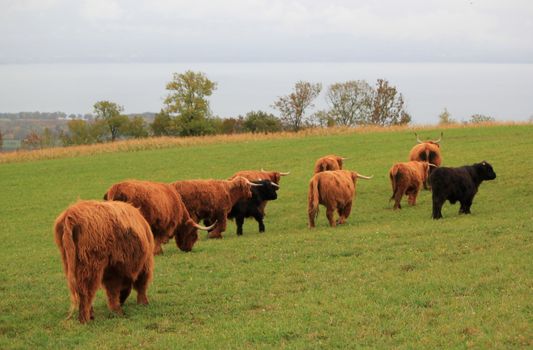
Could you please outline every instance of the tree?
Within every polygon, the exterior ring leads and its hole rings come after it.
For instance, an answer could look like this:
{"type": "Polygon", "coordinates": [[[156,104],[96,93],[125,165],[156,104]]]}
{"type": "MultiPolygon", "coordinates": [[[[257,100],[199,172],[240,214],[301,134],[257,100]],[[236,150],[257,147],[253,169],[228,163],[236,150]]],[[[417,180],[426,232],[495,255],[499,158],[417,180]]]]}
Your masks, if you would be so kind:
{"type": "Polygon", "coordinates": [[[406,124],[411,121],[411,117],[404,109],[404,102],[402,94],[397,91],[396,87],[390,86],[388,81],[384,79],[378,79],[372,103],[372,109],[369,120],[366,121],[367,124],[379,125],[383,126],[390,125],[397,125],[406,124]]]}
{"type": "Polygon", "coordinates": [[[0,130],[0,150],[2,149],[3,145],[3,134],[1,128],[0,130]]]}
{"type": "Polygon", "coordinates": [[[349,81],[342,83],[336,83],[329,86],[326,96],[326,100],[330,106],[329,117],[333,120],[336,125],[347,126],[354,126],[357,124],[361,124],[368,120],[371,113],[374,92],[372,88],[366,81],[360,80],[356,81],[349,81]]]}
{"type": "Polygon", "coordinates": [[[244,119],[243,126],[246,131],[254,133],[262,133],[277,132],[281,131],[282,127],[280,120],[273,115],[273,114],[262,111],[252,111],[247,113],[244,119]]]}
{"type": "Polygon", "coordinates": [[[489,122],[493,122],[496,120],[493,117],[480,114],[475,114],[471,116],[469,122],[474,124],[481,123],[489,122]]]}
{"type": "Polygon", "coordinates": [[[123,134],[130,137],[135,138],[143,138],[148,137],[149,134],[147,128],[147,124],[144,118],[140,116],[134,116],[133,118],[129,119],[128,123],[124,124],[121,128],[123,134]]]}
{"type": "Polygon", "coordinates": [[[335,119],[329,111],[323,110],[319,110],[312,114],[310,118],[313,125],[317,125],[321,127],[333,127],[337,124],[335,119]]]}
{"type": "Polygon", "coordinates": [[[444,111],[438,116],[439,120],[439,124],[444,125],[449,124],[453,124],[457,122],[455,120],[451,118],[451,114],[448,112],[447,108],[444,108],[444,111]]]}
{"type": "Polygon", "coordinates": [[[36,132],[32,130],[22,141],[22,148],[25,149],[37,149],[41,148],[41,145],[42,141],[40,135],[36,132]]]}
{"type": "Polygon", "coordinates": [[[240,116],[236,118],[225,118],[222,122],[220,128],[220,132],[224,134],[231,134],[242,133],[244,130],[244,120],[242,116],[240,116]]]}
{"type": "Polygon", "coordinates": [[[272,106],[280,111],[282,123],[289,129],[293,131],[297,131],[301,129],[306,121],[305,114],[307,108],[311,108],[314,106],[312,102],[319,94],[322,88],[320,83],[313,84],[308,82],[300,81],[295,84],[294,90],[295,91],[288,95],[279,97],[272,106]]]}
{"type": "Polygon", "coordinates": [[[175,120],[171,118],[171,117],[165,110],[161,110],[160,112],[155,115],[154,120],[150,125],[151,130],[155,136],[175,136],[179,135],[179,131],[176,125],[175,120]]]}
{"type": "MultiPolygon", "coordinates": [[[[164,110],[170,119],[175,119],[175,124],[181,136],[197,135],[201,135],[214,132],[213,125],[207,120],[211,115],[209,104],[207,97],[212,95],[213,91],[217,89],[217,84],[208,79],[204,74],[200,72],[187,71],[181,74],[174,73],[172,81],[166,84],[166,90],[170,91],[164,102],[165,105],[164,110]]],[[[167,126],[173,126],[167,120],[167,126]]]]}
{"type": "Polygon", "coordinates": [[[95,120],[101,120],[105,121],[109,129],[111,136],[112,143],[118,137],[120,133],[121,127],[128,123],[128,117],[120,114],[124,109],[123,107],[115,103],[108,101],[98,101],[93,106],[94,110],[93,111],[95,115],[95,120]]]}

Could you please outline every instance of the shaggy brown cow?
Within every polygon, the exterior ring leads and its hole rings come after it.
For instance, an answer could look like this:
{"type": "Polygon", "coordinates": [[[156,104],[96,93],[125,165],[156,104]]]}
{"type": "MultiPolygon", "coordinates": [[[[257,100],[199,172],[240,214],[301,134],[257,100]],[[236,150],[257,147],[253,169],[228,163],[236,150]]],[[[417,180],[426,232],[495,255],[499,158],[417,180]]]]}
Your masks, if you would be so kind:
{"type": "Polygon", "coordinates": [[[279,185],[280,180],[282,176],[286,176],[290,174],[290,172],[284,172],[268,171],[261,169],[261,171],[251,170],[246,170],[240,171],[236,173],[228,179],[231,180],[236,177],[241,176],[251,181],[269,180],[279,185]]]}
{"type": "MultiPolygon", "coordinates": [[[[439,143],[442,138],[443,134],[441,131],[441,137],[436,140],[421,141],[416,133],[415,134],[418,144],[414,146],[411,150],[409,154],[409,161],[417,161],[428,162],[438,167],[442,164],[442,157],[439,143]]],[[[425,189],[429,188],[428,179],[424,183],[424,187],[425,189]]],[[[430,175],[433,170],[432,167],[429,171],[430,175]]]]}
{"type": "Polygon", "coordinates": [[[364,176],[352,171],[344,170],[337,170],[335,171],[326,171],[315,174],[312,178],[309,185],[308,204],[308,208],[309,224],[310,228],[315,227],[315,220],[318,214],[318,208],[319,204],[326,206],[326,213],[330,226],[335,227],[334,215],[334,211],[338,210],[339,218],[336,224],[343,224],[350,214],[353,200],[355,193],[357,178],[370,179],[373,177],[364,176]]]}
{"type": "Polygon", "coordinates": [[[208,238],[222,238],[222,232],[226,231],[227,215],[238,201],[251,198],[251,186],[261,186],[252,183],[244,177],[239,176],[231,180],[191,180],[177,181],[171,184],[181,196],[192,218],[196,221],[203,220],[207,224],[216,223],[215,228],[210,231],[208,238]]]}
{"type": "Polygon", "coordinates": [[[315,163],[314,170],[315,174],[323,171],[334,170],[342,170],[343,164],[343,160],[349,159],[334,155],[328,155],[318,159],[315,163]]]}
{"type": "Polygon", "coordinates": [[[154,254],[158,254],[163,253],[161,245],[168,242],[169,238],[174,238],[179,249],[186,252],[191,251],[193,246],[198,238],[197,229],[208,230],[212,228],[199,225],[192,219],[180,196],[173,187],[168,184],[147,181],[133,180],[128,180],[111,186],[103,198],[107,200],[116,200],[130,203],[141,210],[141,212],[150,225],[155,239],[155,245],[154,254]]]}
{"type": "Polygon", "coordinates": [[[79,201],[68,208],[56,219],[54,229],[56,242],[61,254],[63,266],[71,296],[71,307],[69,317],[71,317],[77,305],[79,312],[79,322],[84,323],[94,318],[92,304],[97,290],[102,284],[106,291],[109,309],[122,315],[121,307],[130,294],[132,287],[137,291],[137,304],[148,304],[146,293],[147,287],[152,277],[153,267],[153,238],[149,225],[138,210],[129,204],[120,202],[79,201]]]}
{"type": "Polygon", "coordinates": [[[417,196],[422,185],[426,182],[429,175],[429,168],[433,165],[426,162],[414,161],[409,162],[397,163],[393,165],[389,171],[389,176],[391,181],[393,193],[390,200],[395,199],[394,209],[401,209],[401,200],[404,194],[408,196],[408,203],[411,205],[415,205],[417,196]]]}

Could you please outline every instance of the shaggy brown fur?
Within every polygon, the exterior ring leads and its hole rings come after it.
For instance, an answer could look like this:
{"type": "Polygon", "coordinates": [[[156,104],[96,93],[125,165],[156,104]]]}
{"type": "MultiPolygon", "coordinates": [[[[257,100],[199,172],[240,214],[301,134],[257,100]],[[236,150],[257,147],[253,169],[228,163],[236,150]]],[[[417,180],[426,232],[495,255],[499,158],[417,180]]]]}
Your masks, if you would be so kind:
{"type": "Polygon", "coordinates": [[[209,238],[222,238],[222,232],[226,231],[227,217],[233,206],[240,200],[251,198],[250,183],[245,177],[238,176],[231,180],[191,180],[177,181],[171,184],[181,196],[192,218],[196,221],[203,220],[208,225],[212,224],[216,222],[215,228],[210,231],[209,238]]]}
{"type": "Polygon", "coordinates": [[[55,223],[55,241],[60,251],[64,270],[71,296],[71,316],[77,305],[79,309],[79,322],[84,323],[94,318],[92,304],[97,290],[102,284],[106,291],[110,310],[122,314],[121,308],[133,288],[137,291],[137,304],[148,304],[146,293],[147,287],[152,278],[153,268],[153,238],[149,225],[138,210],[127,203],[117,202],[79,201],[60,214],[55,223]]]}
{"type": "Polygon", "coordinates": [[[251,181],[269,180],[279,185],[280,180],[281,176],[285,176],[290,174],[287,172],[265,171],[263,170],[259,171],[253,170],[242,170],[244,171],[239,171],[229,178],[230,181],[236,177],[241,176],[251,181]]]}
{"type": "MultiPolygon", "coordinates": [[[[442,162],[442,157],[439,143],[442,137],[442,132],[441,137],[437,140],[429,140],[424,142],[419,139],[417,134],[415,133],[417,140],[418,144],[414,146],[411,150],[409,154],[409,161],[415,161],[428,162],[435,165],[437,167],[441,166],[442,162]]],[[[424,183],[424,188],[427,189],[429,188],[429,183],[427,179],[424,183]]],[[[432,174],[433,168],[429,169],[429,174],[432,174]]]]}
{"type": "Polygon", "coordinates": [[[371,177],[360,175],[358,173],[346,170],[338,170],[334,171],[326,171],[317,173],[312,177],[309,185],[308,202],[308,206],[309,228],[315,227],[315,220],[318,214],[318,207],[320,203],[326,207],[326,213],[330,226],[334,227],[338,224],[343,224],[350,214],[355,193],[357,178],[370,179],[371,177]],[[335,209],[339,215],[339,219],[335,223],[334,216],[335,209]]]}
{"type": "Polygon", "coordinates": [[[328,155],[318,159],[315,163],[314,170],[314,174],[324,171],[326,171],[331,170],[329,171],[338,170],[342,170],[343,164],[343,160],[347,158],[344,158],[339,156],[333,155],[328,155]]]}
{"type": "Polygon", "coordinates": [[[412,161],[410,162],[397,163],[393,165],[389,171],[389,175],[393,192],[391,198],[395,200],[394,209],[401,209],[401,200],[404,194],[408,196],[408,203],[411,205],[415,205],[417,196],[422,186],[428,179],[430,166],[428,162],[412,161]]]}
{"type": "Polygon", "coordinates": [[[196,222],[192,220],[187,209],[184,204],[181,197],[176,191],[174,187],[167,184],[147,181],[133,180],[128,180],[114,185],[110,187],[104,197],[104,199],[111,200],[116,200],[130,203],[141,210],[141,212],[150,225],[155,239],[155,245],[154,254],[158,254],[163,253],[161,245],[168,242],[169,239],[174,238],[179,249],[183,251],[191,251],[198,238],[197,227],[196,222]]]}

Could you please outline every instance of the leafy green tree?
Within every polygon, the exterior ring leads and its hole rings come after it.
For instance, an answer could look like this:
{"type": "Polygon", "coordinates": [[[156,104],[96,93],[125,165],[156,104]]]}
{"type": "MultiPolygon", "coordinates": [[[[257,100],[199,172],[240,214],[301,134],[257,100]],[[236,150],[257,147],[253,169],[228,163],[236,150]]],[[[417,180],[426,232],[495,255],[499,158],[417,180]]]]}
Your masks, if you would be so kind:
{"type": "Polygon", "coordinates": [[[443,112],[439,114],[438,119],[439,117],[439,123],[440,125],[455,124],[456,122],[455,120],[451,118],[451,114],[448,111],[445,107],[443,112]]]}
{"type": "Polygon", "coordinates": [[[319,110],[314,113],[311,117],[312,123],[321,127],[333,127],[336,125],[336,121],[329,111],[323,110],[319,110]]]}
{"type": "Polygon", "coordinates": [[[272,106],[281,112],[281,120],[285,127],[293,131],[298,131],[304,126],[307,120],[305,113],[308,108],[314,107],[312,102],[319,94],[322,88],[320,83],[313,84],[308,82],[300,81],[295,84],[294,91],[288,95],[279,97],[272,106]]]}
{"type": "Polygon", "coordinates": [[[327,91],[326,98],[330,108],[328,117],[334,120],[335,125],[344,126],[354,126],[357,124],[362,124],[369,119],[372,109],[372,105],[374,93],[373,89],[366,81],[360,80],[350,81],[342,83],[337,83],[330,85],[327,91]]]}
{"type": "Polygon", "coordinates": [[[256,133],[267,133],[278,132],[282,130],[282,126],[280,120],[273,115],[273,114],[262,111],[252,111],[247,113],[245,117],[243,122],[243,126],[244,130],[249,132],[256,133]]]}
{"type": "Polygon", "coordinates": [[[154,116],[154,121],[150,125],[151,130],[155,136],[179,136],[179,130],[176,125],[176,121],[164,110],[162,110],[154,116]]]}
{"type": "Polygon", "coordinates": [[[469,123],[475,124],[480,123],[490,122],[494,122],[496,120],[493,117],[480,114],[475,114],[470,117],[469,123]]]}
{"type": "Polygon", "coordinates": [[[122,126],[121,130],[124,135],[135,139],[140,138],[144,138],[149,136],[147,125],[147,123],[143,117],[139,116],[135,116],[129,119],[128,123],[122,126]]]}
{"type": "Polygon", "coordinates": [[[411,116],[405,111],[404,102],[402,94],[397,91],[396,87],[390,86],[388,81],[384,79],[378,79],[372,103],[372,110],[369,118],[366,122],[366,124],[379,125],[383,126],[390,125],[397,125],[408,124],[411,120],[411,116]]]}
{"type": "Polygon", "coordinates": [[[221,126],[220,132],[224,134],[233,134],[240,133],[244,132],[244,117],[240,116],[236,118],[227,118],[223,119],[221,126]]]}
{"type": "MultiPolygon", "coordinates": [[[[209,134],[215,132],[213,122],[209,120],[211,113],[208,98],[213,92],[217,88],[217,84],[208,79],[203,72],[194,72],[189,70],[182,74],[174,73],[172,81],[166,84],[166,90],[170,91],[164,102],[165,106],[164,111],[171,119],[175,119],[175,127],[181,136],[202,135],[209,134]]],[[[172,122],[165,121],[164,126],[169,127],[171,130],[165,133],[171,134],[176,130],[172,130],[172,122]]]]}
{"type": "Polygon", "coordinates": [[[127,116],[121,115],[124,109],[123,107],[115,103],[108,101],[99,101],[94,104],[93,109],[95,116],[95,120],[101,120],[105,121],[108,127],[111,137],[111,142],[115,141],[120,134],[121,129],[129,121],[127,116]]]}

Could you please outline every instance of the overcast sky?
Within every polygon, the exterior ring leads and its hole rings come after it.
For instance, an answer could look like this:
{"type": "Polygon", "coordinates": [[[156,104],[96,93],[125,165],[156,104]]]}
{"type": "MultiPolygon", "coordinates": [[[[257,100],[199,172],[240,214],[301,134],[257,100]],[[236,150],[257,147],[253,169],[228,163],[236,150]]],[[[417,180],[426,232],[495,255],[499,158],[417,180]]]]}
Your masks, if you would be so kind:
{"type": "Polygon", "coordinates": [[[533,62],[533,0],[384,0],[380,1],[324,0],[297,1],[293,0],[74,0],[0,0],[0,63],[53,62],[182,62],[269,61],[428,61],[495,62],[533,62]]]}

